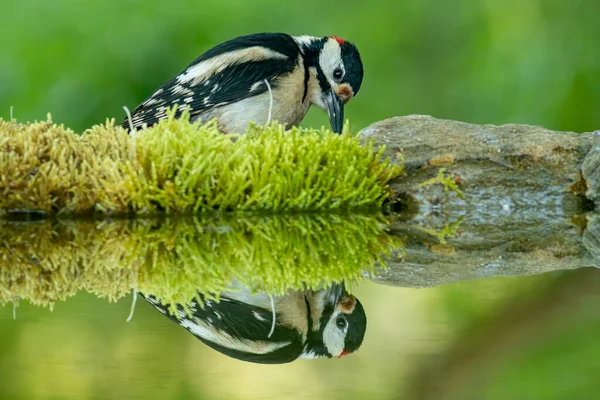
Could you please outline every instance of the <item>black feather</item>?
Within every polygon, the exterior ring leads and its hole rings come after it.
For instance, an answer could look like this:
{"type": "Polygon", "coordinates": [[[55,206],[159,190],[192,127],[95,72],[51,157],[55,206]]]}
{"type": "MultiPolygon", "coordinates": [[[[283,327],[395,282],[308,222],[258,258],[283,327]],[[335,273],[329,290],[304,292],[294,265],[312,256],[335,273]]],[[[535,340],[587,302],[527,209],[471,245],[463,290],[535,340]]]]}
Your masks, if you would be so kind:
{"type": "Polygon", "coordinates": [[[334,305],[330,303],[326,303],[320,316],[319,323],[319,329],[314,331],[314,321],[309,318],[309,329],[304,351],[306,353],[311,353],[319,357],[326,357],[331,358],[332,356],[327,349],[323,339],[323,334],[329,320],[334,310],[334,305]]]}
{"type": "Polygon", "coordinates": [[[351,353],[359,349],[363,341],[366,332],[367,320],[365,311],[362,305],[358,299],[356,299],[356,304],[353,312],[345,318],[347,318],[349,328],[345,340],[345,350],[351,353]]]}
{"type": "MultiPolygon", "coordinates": [[[[164,84],[132,112],[132,119],[135,130],[141,128],[145,124],[151,126],[166,116],[166,110],[175,106],[179,107],[176,113],[177,118],[188,105],[192,116],[200,115],[214,108],[249,98],[263,93],[268,90],[266,85],[262,83],[256,86],[254,90],[249,90],[258,82],[268,80],[272,88],[277,87],[277,79],[293,71],[299,56],[299,47],[291,36],[280,33],[261,33],[236,38],[221,44],[209,50],[200,56],[183,71],[178,76],[185,73],[190,68],[217,56],[230,52],[256,46],[265,47],[287,57],[253,62],[234,63],[225,67],[222,71],[214,73],[205,80],[200,82],[193,81],[181,82],[175,77],[164,84]],[[216,84],[218,89],[213,90],[216,84]]],[[[126,119],[121,125],[125,128],[129,129],[129,124],[126,119]]]]}
{"type": "Polygon", "coordinates": [[[300,341],[294,341],[289,345],[272,352],[264,354],[260,354],[244,352],[231,349],[209,342],[205,341],[201,339],[205,344],[217,351],[229,357],[248,362],[263,364],[279,364],[288,363],[296,360],[302,352],[303,346],[300,341]]]}
{"type": "Polygon", "coordinates": [[[238,101],[264,93],[268,87],[262,82],[267,79],[273,89],[277,87],[277,77],[285,75],[293,70],[294,64],[287,60],[266,60],[256,62],[237,64],[231,66],[227,68],[220,73],[213,75],[210,79],[209,91],[217,83],[218,89],[212,93],[208,93],[208,96],[203,96],[205,91],[192,88],[194,91],[194,100],[190,103],[191,109],[191,114],[194,115],[213,107],[217,105],[223,105],[238,101]],[[253,91],[249,91],[256,82],[261,82],[253,91]],[[208,105],[204,101],[205,97],[208,97],[208,105]]]}
{"type": "Polygon", "coordinates": [[[181,305],[177,305],[178,317],[171,315],[168,311],[169,305],[160,303],[153,296],[141,294],[147,301],[169,319],[181,325],[182,321],[192,321],[196,318],[210,325],[217,330],[242,340],[278,343],[288,342],[288,345],[266,354],[252,353],[229,348],[207,340],[190,332],[197,338],[210,347],[230,357],[249,362],[271,364],[290,362],[298,358],[302,351],[303,347],[301,338],[295,329],[276,323],[272,335],[268,337],[271,326],[272,315],[271,311],[235,300],[222,297],[220,302],[206,301],[203,308],[194,300],[188,306],[192,311],[192,315],[188,316],[181,305]],[[255,316],[260,316],[262,321],[255,316]]]}
{"type": "Polygon", "coordinates": [[[355,96],[357,94],[361,86],[364,74],[362,61],[358,50],[354,44],[346,41],[341,46],[341,55],[344,65],[346,73],[342,82],[347,82],[352,88],[355,96]]]}
{"type": "Polygon", "coordinates": [[[292,37],[284,33],[258,33],[249,35],[237,37],[220,44],[207,51],[197,58],[191,65],[194,65],[219,55],[241,49],[257,46],[264,47],[285,55],[291,59],[295,59],[298,55],[299,50],[298,46],[292,37]]]}
{"type": "Polygon", "coordinates": [[[319,56],[328,38],[329,37],[323,37],[318,39],[303,43],[302,48],[304,59],[305,72],[304,83],[304,90],[303,101],[305,100],[308,90],[309,68],[312,67],[316,68],[317,74],[316,74],[319,85],[322,91],[325,92],[331,87],[319,63],[319,56]]]}

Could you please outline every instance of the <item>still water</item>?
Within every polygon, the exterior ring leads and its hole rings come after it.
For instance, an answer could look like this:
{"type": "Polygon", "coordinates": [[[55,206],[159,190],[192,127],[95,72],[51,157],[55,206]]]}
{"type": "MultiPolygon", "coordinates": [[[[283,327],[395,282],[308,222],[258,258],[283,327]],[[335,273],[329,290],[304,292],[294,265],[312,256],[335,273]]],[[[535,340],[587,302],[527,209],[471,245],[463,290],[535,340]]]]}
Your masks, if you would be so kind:
{"type": "MultiPolygon", "coordinates": [[[[539,257],[537,268],[530,268],[540,250],[533,245],[507,248],[504,256],[473,268],[473,253],[461,244],[469,234],[468,222],[444,236],[408,234],[396,217],[379,215],[277,216],[247,216],[232,218],[209,218],[189,220],[154,220],[1,222],[0,300],[6,305],[0,309],[0,399],[386,399],[597,399],[600,346],[596,336],[600,330],[600,272],[595,268],[574,268],[570,259],[566,270],[553,270],[539,257]],[[286,297],[300,293],[315,310],[318,302],[310,297],[325,293],[324,302],[331,297],[331,283],[345,281],[347,290],[335,301],[359,299],[368,322],[361,348],[342,358],[300,359],[289,363],[268,365],[239,361],[207,346],[179,323],[194,314],[211,311],[211,304],[224,304],[245,284],[253,287],[240,302],[270,309],[270,293],[278,311],[274,341],[285,323],[286,297]],[[188,304],[179,319],[171,320],[143,297],[163,299],[163,304],[188,304]],[[501,260],[528,256],[527,269],[501,260]],[[423,262],[426,251],[448,268],[423,262]],[[204,309],[194,302],[198,291],[206,296],[204,309]],[[222,293],[220,303],[208,302],[211,293],[222,293]]],[[[237,321],[238,333],[252,311],[215,308],[209,326],[219,327],[217,319],[237,321]]],[[[268,321],[260,329],[270,329],[269,313],[254,318],[268,321]]]]}

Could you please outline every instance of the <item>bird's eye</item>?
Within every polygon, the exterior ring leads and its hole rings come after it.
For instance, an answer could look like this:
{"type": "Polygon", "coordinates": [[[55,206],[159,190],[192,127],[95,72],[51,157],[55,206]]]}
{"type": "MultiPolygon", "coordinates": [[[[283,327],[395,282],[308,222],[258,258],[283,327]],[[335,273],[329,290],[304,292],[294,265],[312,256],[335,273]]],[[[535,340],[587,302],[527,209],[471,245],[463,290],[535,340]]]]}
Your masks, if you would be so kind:
{"type": "Polygon", "coordinates": [[[338,317],[336,320],[336,324],[338,328],[343,330],[344,329],[347,327],[347,320],[343,317],[338,317]]]}
{"type": "Polygon", "coordinates": [[[336,81],[340,81],[342,78],[344,74],[344,71],[341,69],[343,68],[337,67],[333,72],[333,77],[336,81]]]}

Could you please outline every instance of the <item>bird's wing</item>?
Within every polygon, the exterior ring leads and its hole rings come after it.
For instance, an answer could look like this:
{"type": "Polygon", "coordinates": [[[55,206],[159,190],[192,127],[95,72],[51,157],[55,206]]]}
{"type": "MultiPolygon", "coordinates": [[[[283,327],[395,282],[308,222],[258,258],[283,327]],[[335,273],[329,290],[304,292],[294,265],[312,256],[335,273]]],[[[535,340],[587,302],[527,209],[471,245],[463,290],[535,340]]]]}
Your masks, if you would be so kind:
{"type": "Polygon", "coordinates": [[[269,336],[272,319],[271,311],[232,299],[222,298],[218,303],[210,300],[204,301],[204,308],[194,300],[188,304],[191,314],[187,314],[181,305],[177,305],[177,316],[171,315],[168,311],[169,305],[162,304],[151,295],[142,295],[150,304],[167,317],[185,328],[196,337],[212,348],[228,356],[247,361],[259,363],[283,363],[295,360],[302,353],[302,343],[298,333],[294,330],[276,323],[273,333],[269,336]]]}
{"type": "MultiPolygon", "coordinates": [[[[186,107],[190,108],[191,115],[200,115],[213,108],[222,106],[261,94],[268,90],[265,80],[274,88],[277,84],[277,78],[291,72],[297,64],[299,55],[299,48],[290,35],[272,33],[251,35],[230,40],[206,52],[197,59],[180,74],[167,82],[158,89],[132,112],[132,120],[135,130],[145,124],[151,126],[166,116],[166,110],[177,107],[176,116],[180,115],[186,107]]],[[[123,126],[128,128],[128,121],[124,121],[123,126]]]]}

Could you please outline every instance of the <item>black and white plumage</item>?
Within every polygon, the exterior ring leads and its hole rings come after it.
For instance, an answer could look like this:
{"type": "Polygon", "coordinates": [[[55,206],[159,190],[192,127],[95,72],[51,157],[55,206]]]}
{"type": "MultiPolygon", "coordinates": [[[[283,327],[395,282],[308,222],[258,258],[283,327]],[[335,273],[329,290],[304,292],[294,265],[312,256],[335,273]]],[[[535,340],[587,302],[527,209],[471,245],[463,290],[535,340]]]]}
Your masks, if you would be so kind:
{"type": "MultiPolygon", "coordinates": [[[[359,91],[363,77],[363,67],[359,53],[354,45],[337,37],[292,36],[281,33],[261,33],[236,38],[223,43],[209,50],[200,56],[181,73],[164,84],[132,112],[132,122],[135,129],[152,125],[165,118],[167,109],[177,107],[176,117],[189,107],[192,121],[217,119],[220,131],[225,132],[245,133],[250,121],[261,125],[269,122],[269,118],[289,126],[298,125],[304,117],[311,104],[327,110],[333,130],[340,133],[344,122],[344,105],[359,91]]],[[[121,125],[127,129],[130,123],[126,120],[121,125]]]]}
{"type": "Polygon", "coordinates": [[[211,300],[206,301],[203,308],[195,301],[190,303],[191,316],[186,313],[181,305],[177,305],[177,316],[169,315],[168,305],[163,305],[152,296],[144,295],[145,299],[164,315],[185,328],[208,346],[230,357],[249,362],[268,364],[288,363],[300,358],[341,357],[357,350],[361,345],[366,329],[366,317],[363,307],[357,299],[345,291],[344,286],[334,284],[330,290],[310,291],[292,291],[287,296],[274,297],[276,316],[274,330],[271,303],[271,299],[265,294],[252,294],[249,289],[238,286],[227,292],[221,294],[219,303],[211,300]]]}

